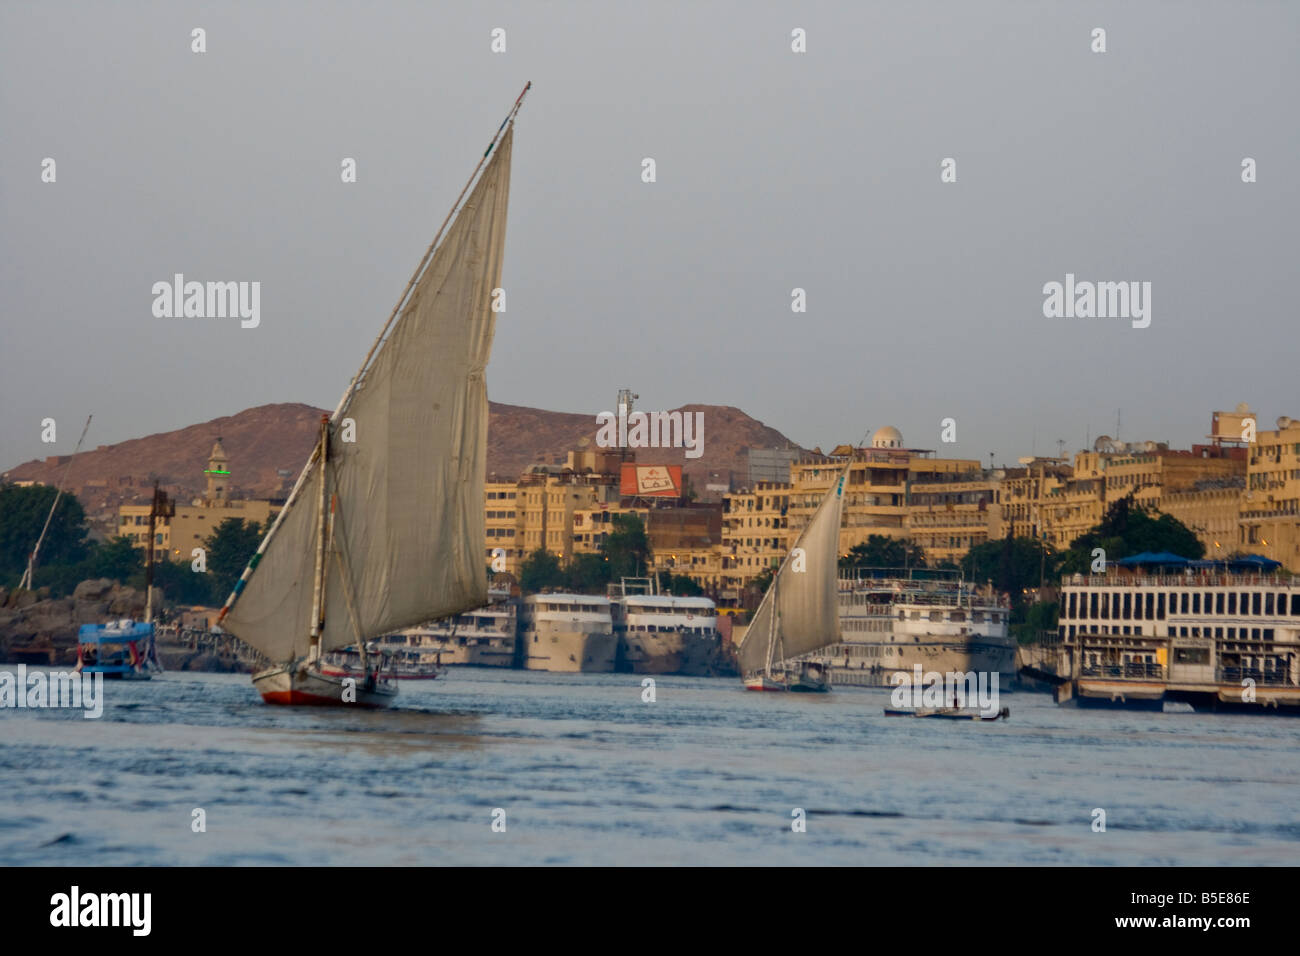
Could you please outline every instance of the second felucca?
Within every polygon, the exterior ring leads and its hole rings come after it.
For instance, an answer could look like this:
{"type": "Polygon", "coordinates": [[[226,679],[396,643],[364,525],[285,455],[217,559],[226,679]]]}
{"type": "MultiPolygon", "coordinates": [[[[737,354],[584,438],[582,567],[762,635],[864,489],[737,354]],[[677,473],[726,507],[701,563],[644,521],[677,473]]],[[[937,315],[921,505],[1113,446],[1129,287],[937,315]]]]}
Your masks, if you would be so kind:
{"type": "Polygon", "coordinates": [[[838,572],[839,536],[845,482],[849,471],[847,465],[833,482],[813,516],[778,569],[738,649],[740,667],[746,689],[758,691],[784,691],[827,692],[830,687],[828,668],[823,662],[798,658],[838,642],[841,636],[838,609],[838,572]]]}

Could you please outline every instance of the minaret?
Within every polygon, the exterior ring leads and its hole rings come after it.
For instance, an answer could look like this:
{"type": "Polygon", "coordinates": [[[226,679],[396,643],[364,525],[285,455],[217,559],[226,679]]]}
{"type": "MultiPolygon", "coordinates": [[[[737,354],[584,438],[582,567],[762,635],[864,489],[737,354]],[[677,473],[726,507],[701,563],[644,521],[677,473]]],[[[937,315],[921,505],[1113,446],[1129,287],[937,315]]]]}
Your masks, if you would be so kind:
{"type": "Polygon", "coordinates": [[[211,451],[205,473],[207,477],[207,486],[205,500],[207,506],[217,506],[226,504],[230,473],[228,469],[228,459],[221,442],[222,438],[218,437],[211,451]]]}

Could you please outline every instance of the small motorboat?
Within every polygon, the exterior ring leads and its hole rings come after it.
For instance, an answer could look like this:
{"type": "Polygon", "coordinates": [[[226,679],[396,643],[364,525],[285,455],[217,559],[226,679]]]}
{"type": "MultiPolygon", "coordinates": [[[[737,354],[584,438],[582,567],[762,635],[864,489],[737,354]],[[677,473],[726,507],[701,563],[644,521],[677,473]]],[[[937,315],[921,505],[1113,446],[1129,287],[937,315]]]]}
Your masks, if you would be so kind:
{"type": "Polygon", "coordinates": [[[986,715],[978,710],[958,708],[943,708],[910,710],[885,708],[884,716],[926,717],[930,718],[954,720],[980,720],[989,721],[1009,718],[1009,708],[1003,707],[999,712],[993,715],[986,715]]]}

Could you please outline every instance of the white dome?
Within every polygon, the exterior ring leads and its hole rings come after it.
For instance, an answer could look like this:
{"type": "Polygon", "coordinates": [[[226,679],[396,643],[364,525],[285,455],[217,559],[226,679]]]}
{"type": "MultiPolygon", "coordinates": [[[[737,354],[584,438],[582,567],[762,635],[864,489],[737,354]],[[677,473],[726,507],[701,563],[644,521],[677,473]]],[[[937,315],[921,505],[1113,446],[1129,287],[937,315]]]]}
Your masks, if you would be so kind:
{"type": "Polygon", "coordinates": [[[903,437],[898,429],[891,426],[884,426],[876,431],[871,438],[871,448],[903,448],[903,437]]]}

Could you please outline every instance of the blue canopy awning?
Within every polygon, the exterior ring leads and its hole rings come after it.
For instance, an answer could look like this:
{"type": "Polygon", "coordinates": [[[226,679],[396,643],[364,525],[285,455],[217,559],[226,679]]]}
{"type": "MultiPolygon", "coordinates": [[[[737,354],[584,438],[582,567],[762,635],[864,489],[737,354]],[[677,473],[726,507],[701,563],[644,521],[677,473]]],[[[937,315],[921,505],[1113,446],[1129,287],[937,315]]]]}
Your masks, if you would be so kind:
{"type": "Polygon", "coordinates": [[[1228,560],[1229,567],[1235,568],[1270,571],[1281,567],[1281,562],[1259,555],[1244,555],[1228,560]]]}
{"type": "Polygon", "coordinates": [[[1115,563],[1123,567],[1148,566],[1168,566],[1185,567],[1191,563],[1187,558],[1168,552],[1153,553],[1148,551],[1117,560],[1115,563]]]}
{"type": "Polygon", "coordinates": [[[94,624],[84,624],[79,628],[78,639],[79,643],[123,643],[138,640],[149,636],[153,633],[154,625],[150,623],[132,621],[127,623],[106,625],[94,624]]]}
{"type": "Polygon", "coordinates": [[[1200,570],[1218,570],[1236,572],[1261,571],[1265,572],[1275,570],[1282,566],[1280,562],[1258,555],[1246,555],[1228,559],[1207,559],[1188,562],[1188,567],[1200,570]]]}

